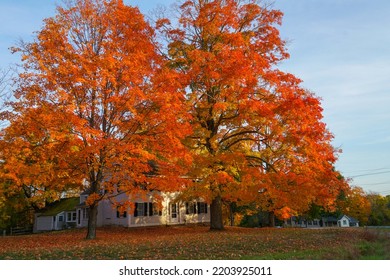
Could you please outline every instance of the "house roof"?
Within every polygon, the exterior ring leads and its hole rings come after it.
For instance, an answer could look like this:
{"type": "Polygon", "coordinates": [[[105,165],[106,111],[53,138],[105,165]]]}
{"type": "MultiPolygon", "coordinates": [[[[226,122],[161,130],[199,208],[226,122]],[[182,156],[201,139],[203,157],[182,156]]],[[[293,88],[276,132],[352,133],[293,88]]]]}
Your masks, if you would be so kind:
{"type": "Polygon", "coordinates": [[[331,216],[326,216],[328,217],[323,217],[324,222],[336,222],[339,220],[335,217],[331,216]]]}
{"type": "Polygon", "coordinates": [[[358,223],[358,220],[350,216],[348,216],[344,214],[342,215],[340,215],[338,219],[339,220],[340,220],[344,217],[346,217],[350,222],[354,223],[358,223]]]}
{"type": "Polygon", "coordinates": [[[71,197],[73,198],[68,198],[62,199],[51,204],[46,207],[40,214],[40,216],[54,216],[62,212],[67,211],[74,211],[76,207],[79,203],[79,197],[71,197]]]}
{"type": "Polygon", "coordinates": [[[348,216],[347,216],[350,221],[350,222],[355,223],[359,222],[358,221],[358,220],[352,217],[348,216]]]}

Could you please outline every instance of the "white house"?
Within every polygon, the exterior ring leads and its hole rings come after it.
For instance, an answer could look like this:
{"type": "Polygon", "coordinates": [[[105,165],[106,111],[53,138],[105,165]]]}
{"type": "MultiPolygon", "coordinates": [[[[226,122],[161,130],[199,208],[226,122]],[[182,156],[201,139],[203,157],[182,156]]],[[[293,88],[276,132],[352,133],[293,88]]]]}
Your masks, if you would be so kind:
{"type": "MultiPolygon", "coordinates": [[[[118,211],[115,204],[108,199],[101,201],[98,205],[97,226],[117,225],[127,227],[137,227],[163,225],[172,225],[192,223],[206,223],[210,222],[209,205],[200,199],[186,202],[176,200],[179,193],[160,193],[162,200],[161,204],[156,202],[153,195],[133,197],[132,201],[135,207],[133,214],[126,211],[122,213],[118,211]]],[[[84,201],[88,198],[88,193],[83,193],[80,197],[80,204],[76,207],[77,217],[77,227],[86,227],[88,223],[88,208],[84,201]]],[[[129,199],[126,194],[121,194],[116,197],[116,201],[124,201],[129,199]]]]}
{"type": "MultiPolygon", "coordinates": [[[[97,227],[113,225],[128,227],[135,227],[165,225],[173,225],[193,223],[210,223],[210,216],[209,205],[201,199],[184,202],[177,200],[179,193],[160,193],[162,201],[158,203],[152,194],[145,196],[136,196],[132,198],[123,193],[118,195],[115,199],[117,201],[123,201],[131,199],[135,206],[134,213],[129,213],[128,211],[122,212],[118,211],[117,207],[114,203],[107,199],[100,201],[98,205],[97,223],[97,227]]],[[[74,198],[64,199],[48,207],[40,213],[36,214],[34,226],[34,232],[58,230],[73,227],[87,227],[88,223],[88,207],[85,202],[89,194],[85,192],[78,197],[74,198]]]]}

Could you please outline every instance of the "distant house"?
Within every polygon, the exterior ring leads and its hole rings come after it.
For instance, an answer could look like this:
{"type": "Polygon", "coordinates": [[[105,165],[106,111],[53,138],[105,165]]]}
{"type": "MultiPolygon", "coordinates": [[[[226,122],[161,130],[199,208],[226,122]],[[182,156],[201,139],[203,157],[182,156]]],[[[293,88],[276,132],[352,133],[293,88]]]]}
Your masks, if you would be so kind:
{"type": "Polygon", "coordinates": [[[346,215],[342,215],[338,217],[328,216],[321,217],[320,219],[306,219],[302,217],[297,217],[295,216],[290,218],[285,221],[285,225],[295,227],[315,228],[324,227],[359,227],[359,221],[352,217],[350,217],[346,215]]]}
{"type": "Polygon", "coordinates": [[[336,227],[338,226],[338,222],[339,218],[332,216],[326,216],[321,218],[322,222],[322,226],[325,227],[336,227]]]}
{"type": "Polygon", "coordinates": [[[359,223],[355,218],[347,216],[348,215],[342,215],[338,220],[337,222],[339,227],[359,227],[359,223]]]}
{"type": "Polygon", "coordinates": [[[67,228],[76,227],[77,215],[76,211],[76,207],[79,203],[79,197],[68,198],[62,199],[54,203],[49,205],[44,209],[40,212],[35,214],[34,224],[33,228],[33,232],[51,231],[56,230],[61,230],[67,228]]]}
{"type": "Polygon", "coordinates": [[[285,225],[290,227],[294,227],[311,228],[321,227],[321,220],[319,219],[307,219],[303,217],[299,216],[294,216],[289,219],[285,220],[285,225]]]}
{"type": "MultiPolygon", "coordinates": [[[[179,193],[160,193],[162,200],[159,204],[155,199],[153,195],[128,197],[125,193],[116,195],[116,201],[125,201],[130,199],[134,204],[135,208],[132,213],[118,211],[117,206],[108,199],[100,201],[98,205],[97,226],[109,226],[111,225],[129,227],[135,227],[165,225],[170,225],[202,223],[210,223],[210,216],[209,205],[201,199],[189,201],[182,201],[178,200],[179,193]]],[[[87,227],[88,223],[88,206],[85,202],[89,194],[88,192],[84,192],[80,196],[75,198],[63,199],[49,206],[43,211],[35,215],[34,232],[57,230],[73,227],[87,227]]]]}

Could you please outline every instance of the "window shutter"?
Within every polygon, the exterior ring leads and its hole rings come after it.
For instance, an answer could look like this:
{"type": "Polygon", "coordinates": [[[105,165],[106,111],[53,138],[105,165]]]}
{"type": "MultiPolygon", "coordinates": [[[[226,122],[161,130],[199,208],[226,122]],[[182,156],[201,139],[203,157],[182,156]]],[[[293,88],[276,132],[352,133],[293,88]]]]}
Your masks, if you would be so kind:
{"type": "Polygon", "coordinates": [[[148,214],[148,210],[147,212],[148,208],[148,203],[144,203],[144,216],[147,216],[148,214]]]}
{"type": "Polygon", "coordinates": [[[126,218],[127,216],[127,211],[124,211],[123,213],[123,217],[126,218]]]}
{"type": "Polygon", "coordinates": [[[200,202],[197,202],[197,212],[199,215],[201,211],[200,202]]]}
{"type": "Polygon", "coordinates": [[[139,216],[138,215],[138,211],[137,209],[138,207],[138,203],[135,203],[134,216],[135,217],[139,216]]]}
{"type": "Polygon", "coordinates": [[[207,210],[208,206],[207,203],[203,203],[205,204],[205,212],[207,215],[208,211],[207,213],[208,209],[207,210]]]}
{"type": "Polygon", "coordinates": [[[149,204],[149,216],[153,216],[153,205],[150,201],[149,204]]]}
{"type": "Polygon", "coordinates": [[[186,214],[189,214],[189,204],[187,201],[185,204],[186,212],[186,214]]]}

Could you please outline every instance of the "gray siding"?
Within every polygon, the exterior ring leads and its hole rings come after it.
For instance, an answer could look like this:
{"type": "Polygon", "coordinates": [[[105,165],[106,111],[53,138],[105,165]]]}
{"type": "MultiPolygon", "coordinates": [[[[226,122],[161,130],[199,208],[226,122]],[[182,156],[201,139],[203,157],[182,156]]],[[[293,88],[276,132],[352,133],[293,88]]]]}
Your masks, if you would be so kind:
{"type": "Polygon", "coordinates": [[[36,218],[36,231],[50,231],[54,229],[53,226],[53,216],[41,216],[36,218]]]}

